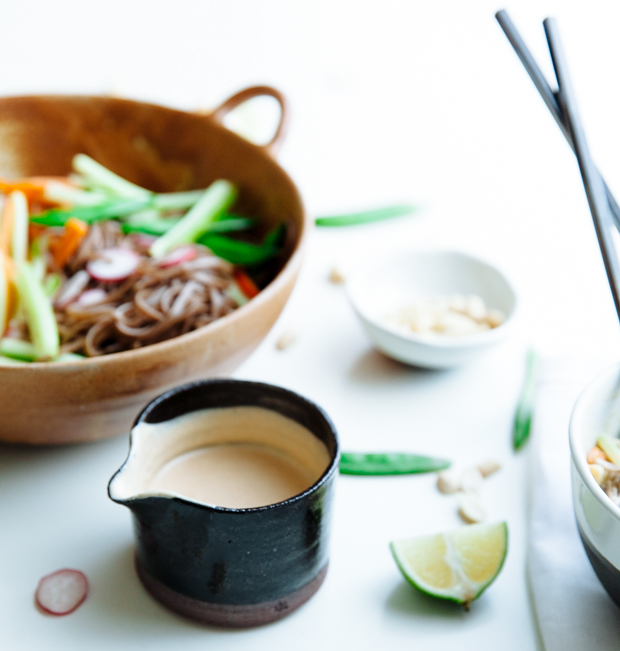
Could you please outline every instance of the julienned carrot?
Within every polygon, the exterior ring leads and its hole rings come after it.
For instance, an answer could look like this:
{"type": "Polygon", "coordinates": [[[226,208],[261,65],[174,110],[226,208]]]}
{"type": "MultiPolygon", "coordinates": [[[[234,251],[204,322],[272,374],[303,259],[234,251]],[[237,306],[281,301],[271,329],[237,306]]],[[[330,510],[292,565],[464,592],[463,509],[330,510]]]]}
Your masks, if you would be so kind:
{"type": "Polygon", "coordinates": [[[69,185],[65,177],[54,177],[38,176],[12,180],[0,178],[0,192],[9,193],[15,191],[20,191],[25,194],[29,202],[36,202],[49,205],[50,201],[45,196],[44,192],[46,184],[50,181],[55,181],[64,183],[65,185],[69,185]]]}
{"type": "Polygon", "coordinates": [[[234,278],[236,282],[240,289],[247,298],[253,298],[259,293],[259,289],[254,282],[246,273],[239,269],[236,269],[233,273],[234,278]]]}
{"type": "Polygon", "coordinates": [[[75,218],[69,218],[65,225],[65,232],[59,240],[52,246],[50,243],[50,250],[57,265],[62,268],[74,254],[83,238],[87,235],[89,228],[87,223],[75,218]]]}

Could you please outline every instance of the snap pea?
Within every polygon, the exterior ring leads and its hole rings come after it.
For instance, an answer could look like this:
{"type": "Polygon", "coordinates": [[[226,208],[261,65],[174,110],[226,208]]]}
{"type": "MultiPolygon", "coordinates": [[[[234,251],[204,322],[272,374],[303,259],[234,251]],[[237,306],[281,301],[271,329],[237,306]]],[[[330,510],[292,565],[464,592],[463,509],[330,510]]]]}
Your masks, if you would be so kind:
{"type": "MultiPolygon", "coordinates": [[[[280,251],[286,228],[284,224],[280,224],[266,235],[261,244],[254,244],[229,238],[225,236],[208,232],[200,238],[199,242],[210,248],[215,255],[234,264],[252,266],[265,262],[277,255],[280,251]]],[[[219,225],[226,222],[215,222],[219,225]]]]}
{"type": "Polygon", "coordinates": [[[397,453],[351,453],[343,452],[340,459],[340,474],[363,475],[373,476],[411,474],[438,471],[450,467],[450,462],[446,460],[418,455],[397,453]]]}
{"type": "Polygon", "coordinates": [[[513,447],[516,451],[521,448],[529,438],[537,383],[537,373],[538,357],[534,350],[529,349],[527,357],[525,377],[517,408],[515,415],[513,429],[513,447]]]}
{"type": "Polygon", "coordinates": [[[419,209],[415,206],[409,205],[397,205],[379,209],[354,213],[330,216],[323,216],[315,219],[315,225],[323,227],[336,227],[356,225],[368,223],[406,215],[411,213],[419,209]]]}
{"type": "Polygon", "coordinates": [[[74,217],[88,223],[109,219],[124,217],[145,209],[149,207],[149,202],[141,199],[118,199],[91,206],[77,206],[67,209],[51,209],[39,215],[32,216],[29,220],[33,223],[48,226],[64,226],[67,221],[70,217],[74,217]]]}

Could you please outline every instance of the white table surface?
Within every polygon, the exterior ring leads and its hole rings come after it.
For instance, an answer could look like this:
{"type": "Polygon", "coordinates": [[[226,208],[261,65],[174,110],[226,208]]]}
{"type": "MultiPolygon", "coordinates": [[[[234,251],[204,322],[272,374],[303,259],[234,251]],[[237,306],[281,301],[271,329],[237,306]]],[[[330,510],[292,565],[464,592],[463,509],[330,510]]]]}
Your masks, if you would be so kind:
{"type": "MultiPolygon", "coordinates": [[[[455,501],[436,492],[433,477],[339,478],[328,578],[317,596],[294,615],[269,627],[240,632],[202,628],[171,615],[145,595],[132,569],[132,536],[129,513],[106,498],[106,483],[127,455],[126,437],[91,445],[49,449],[0,446],[0,648],[13,650],[157,649],[409,649],[424,645],[433,649],[539,649],[525,581],[527,457],[510,451],[510,427],[529,341],[545,353],[620,356],[618,326],[575,160],[492,16],[502,6],[489,0],[424,2],[300,1],[273,0],[89,2],[4,0],[1,7],[0,94],[48,92],[116,93],[189,109],[214,105],[241,87],[269,82],[287,93],[293,107],[292,126],[279,160],[297,182],[312,215],[407,201],[424,203],[421,215],[384,224],[313,233],[301,278],[284,313],[262,346],[236,373],[236,377],[273,382],[296,390],[321,404],[335,420],[345,450],[407,450],[447,457],[462,465],[493,457],[503,462],[502,472],[486,482],[483,495],[492,520],[508,520],[511,546],[502,575],[469,612],[419,595],[404,583],[387,550],[389,540],[458,527],[455,501]],[[451,372],[426,372],[402,366],[373,351],[350,310],[342,290],[325,279],[334,262],[346,266],[402,243],[463,249],[499,263],[517,284],[522,301],[521,324],[514,338],[474,365],[451,372]],[[84,570],[92,583],[92,596],[74,615],[60,619],[43,616],[33,606],[33,591],[40,576],[65,565],[84,570]],[[275,351],[274,340],[289,326],[299,332],[298,342],[285,352],[275,351]]],[[[591,149],[610,186],[620,195],[620,39],[620,5],[615,1],[517,0],[505,4],[539,60],[550,70],[540,21],[548,14],[559,18],[591,149]]],[[[245,121],[266,124],[269,107],[264,104],[246,112],[245,121]]]]}

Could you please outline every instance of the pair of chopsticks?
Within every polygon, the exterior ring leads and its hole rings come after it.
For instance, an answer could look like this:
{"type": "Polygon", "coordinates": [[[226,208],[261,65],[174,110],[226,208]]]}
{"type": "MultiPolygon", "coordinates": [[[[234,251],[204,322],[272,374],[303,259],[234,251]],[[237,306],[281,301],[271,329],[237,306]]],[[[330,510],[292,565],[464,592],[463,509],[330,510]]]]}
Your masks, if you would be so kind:
{"type": "Polygon", "coordinates": [[[546,104],[574,151],[577,158],[605,267],[617,312],[620,319],[620,265],[612,237],[612,225],[620,229],[620,208],[591,159],[579,113],[562,46],[556,21],[551,18],[545,19],[543,23],[559,90],[553,92],[506,12],[502,9],[495,16],[546,104]]]}

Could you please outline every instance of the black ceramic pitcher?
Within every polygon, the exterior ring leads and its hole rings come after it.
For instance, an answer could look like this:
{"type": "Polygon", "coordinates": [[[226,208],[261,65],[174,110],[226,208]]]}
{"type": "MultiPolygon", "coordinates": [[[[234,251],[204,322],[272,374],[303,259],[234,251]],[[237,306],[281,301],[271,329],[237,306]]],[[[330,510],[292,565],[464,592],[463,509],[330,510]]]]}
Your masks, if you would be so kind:
{"type": "Polygon", "coordinates": [[[135,421],[127,460],[111,479],[108,490],[111,499],[132,510],[136,540],[136,568],[142,583],[155,598],[172,610],[202,622],[224,626],[255,626],[280,619],[307,601],[319,588],[327,572],[329,528],[335,477],[337,473],[339,454],[336,432],[330,420],[320,408],[293,392],[272,385],[232,380],[209,380],[186,385],[163,394],[148,405],[135,421]],[[331,460],[322,476],[304,492],[280,503],[257,508],[237,509],[213,506],[179,497],[144,493],[126,496],[121,489],[125,476],[141,471],[141,460],[149,456],[143,452],[154,442],[136,435],[138,423],[162,423],[200,409],[254,406],[274,411],[299,423],[326,445],[331,460]]]}

